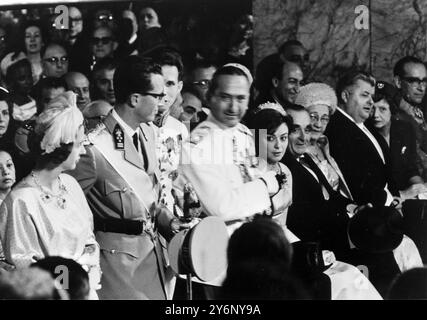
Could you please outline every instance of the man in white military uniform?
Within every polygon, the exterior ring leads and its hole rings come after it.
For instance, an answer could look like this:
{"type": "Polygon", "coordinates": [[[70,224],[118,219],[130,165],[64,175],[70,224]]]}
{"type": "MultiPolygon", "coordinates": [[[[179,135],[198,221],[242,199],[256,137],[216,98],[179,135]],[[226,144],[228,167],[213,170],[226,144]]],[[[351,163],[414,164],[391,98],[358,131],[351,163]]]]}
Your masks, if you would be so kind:
{"type": "Polygon", "coordinates": [[[272,198],[279,192],[279,184],[273,171],[265,173],[261,176],[257,174],[255,150],[251,131],[239,122],[247,111],[250,94],[249,90],[252,79],[250,73],[243,66],[227,65],[219,69],[213,77],[211,86],[208,92],[208,101],[210,105],[211,113],[206,120],[197,126],[190,135],[190,140],[184,143],[182,154],[182,162],[180,167],[184,176],[194,187],[204,210],[205,214],[221,217],[227,225],[230,234],[247,218],[256,214],[270,211],[273,198],[278,204],[281,200],[276,197],[272,198]]]}

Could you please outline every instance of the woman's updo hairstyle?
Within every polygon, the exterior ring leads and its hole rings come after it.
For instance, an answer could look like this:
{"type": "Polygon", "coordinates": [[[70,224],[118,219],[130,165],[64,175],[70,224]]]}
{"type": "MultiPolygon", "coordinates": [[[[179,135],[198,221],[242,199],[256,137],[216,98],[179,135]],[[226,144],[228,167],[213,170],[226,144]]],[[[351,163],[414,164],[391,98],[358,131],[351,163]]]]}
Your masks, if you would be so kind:
{"type": "Polygon", "coordinates": [[[41,164],[47,166],[52,165],[57,166],[66,160],[71,152],[81,126],[83,125],[83,116],[76,104],[76,94],[71,91],[68,91],[61,94],[52,100],[41,114],[37,117],[34,131],[29,135],[28,143],[30,151],[34,154],[41,164]]]}

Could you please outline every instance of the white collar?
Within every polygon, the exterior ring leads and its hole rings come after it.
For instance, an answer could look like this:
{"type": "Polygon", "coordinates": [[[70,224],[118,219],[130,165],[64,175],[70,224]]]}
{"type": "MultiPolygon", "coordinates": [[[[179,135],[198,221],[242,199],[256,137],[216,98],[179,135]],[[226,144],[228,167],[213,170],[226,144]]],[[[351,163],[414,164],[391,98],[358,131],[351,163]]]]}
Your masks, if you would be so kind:
{"type": "Polygon", "coordinates": [[[138,128],[135,130],[134,130],[127,124],[124,121],[113,108],[112,112],[112,116],[115,118],[118,123],[126,133],[128,136],[133,137],[134,133],[138,133],[138,128]]]}
{"type": "Polygon", "coordinates": [[[137,35],[135,32],[130,39],[128,41],[129,44],[131,44],[137,39],[137,35]]]}

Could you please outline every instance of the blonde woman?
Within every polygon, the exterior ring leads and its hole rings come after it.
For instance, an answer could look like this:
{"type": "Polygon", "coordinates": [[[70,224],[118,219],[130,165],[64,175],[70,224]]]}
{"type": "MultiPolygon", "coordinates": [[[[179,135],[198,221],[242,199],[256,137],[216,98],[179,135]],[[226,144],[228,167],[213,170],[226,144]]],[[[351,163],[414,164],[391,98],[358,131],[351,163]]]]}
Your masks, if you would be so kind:
{"type": "Polygon", "coordinates": [[[31,173],[16,185],[6,198],[0,210],[0,236],[7,262],[13,265],[18,269],[26,267],[42,258],[55,255],[76,260],[89,272],[92,292],[96,289],[100,278],[99,257],[99,248],[93,233],[93,218],[84,194],[76,180],[63,172],[74,169],[84,151],[83,143],[84,139],[83,117],[76,105],[76,95],[69,90],[55,98],[39,116],[36,121],[35,130],[29,139],[30,150],[36,155],[37,159],[35,168],[31,173]]]}

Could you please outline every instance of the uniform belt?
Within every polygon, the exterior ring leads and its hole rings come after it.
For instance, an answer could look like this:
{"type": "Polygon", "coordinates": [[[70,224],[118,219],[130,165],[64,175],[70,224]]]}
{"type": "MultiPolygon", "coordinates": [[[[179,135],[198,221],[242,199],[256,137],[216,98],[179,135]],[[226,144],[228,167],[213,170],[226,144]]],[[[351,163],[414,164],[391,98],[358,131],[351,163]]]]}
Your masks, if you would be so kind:
{"type": "Polygon", "coordinates": [[[108,219],[104,219],[94,218],[94,227],[95,231],[111,232],[116,233],[121,233],[131,235],[140,235],[148,229],[145,221],[141,220],[130,220],[110,218],[108,219]]]}

